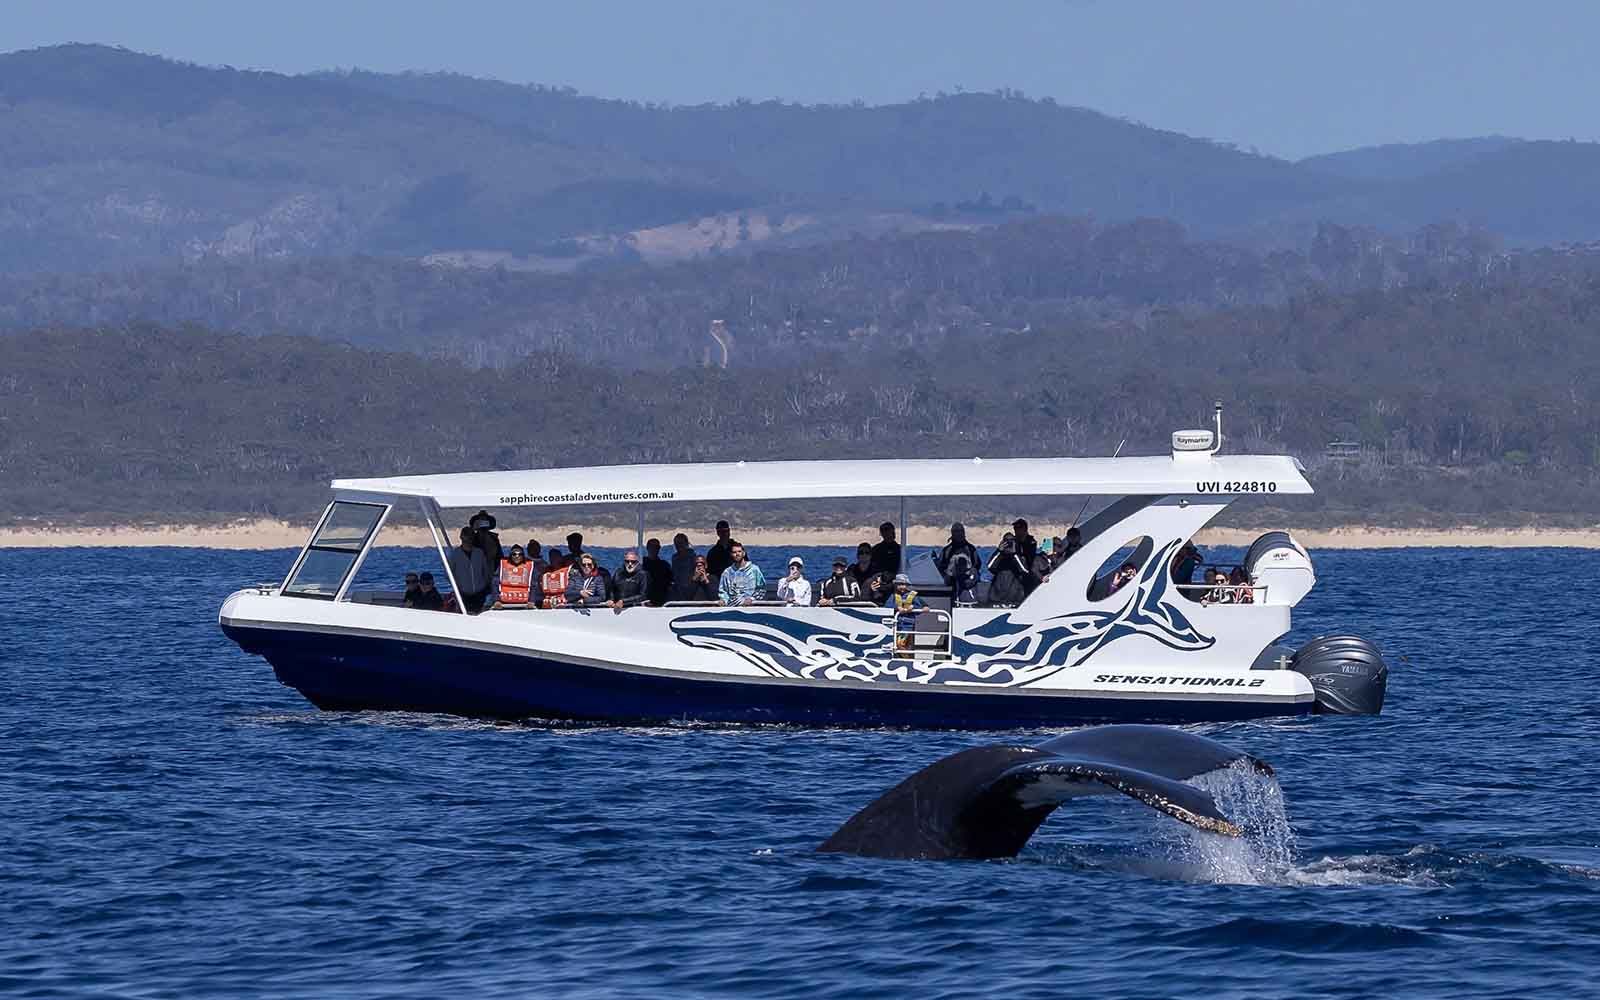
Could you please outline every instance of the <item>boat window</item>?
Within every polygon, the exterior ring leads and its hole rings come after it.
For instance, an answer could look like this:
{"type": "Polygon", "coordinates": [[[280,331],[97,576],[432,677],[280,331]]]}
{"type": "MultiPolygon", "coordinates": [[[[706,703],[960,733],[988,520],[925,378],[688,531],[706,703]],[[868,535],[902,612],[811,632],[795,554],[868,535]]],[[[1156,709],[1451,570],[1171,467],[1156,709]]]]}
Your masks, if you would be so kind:
{"type": "Polygon", "coordinates": [[[1154,548],[1154,541],[1146,535],[1128,541],[1105,559],[1090,580],[1086,596],[1091,600],[1103,600],[1122,588],[1116,583],[1116,575],[1119,569],[1128,565],[1133,565],[1136,580],[1138,572],[1142,571],[1154,548]]]}
{"type": "Polygon", "coordinates": [[[335,598],[367,541],[387,509],[387,505],[344,501],[336,501],[330,507],[281,593],[286,595],[331,600],[335,598]]]}

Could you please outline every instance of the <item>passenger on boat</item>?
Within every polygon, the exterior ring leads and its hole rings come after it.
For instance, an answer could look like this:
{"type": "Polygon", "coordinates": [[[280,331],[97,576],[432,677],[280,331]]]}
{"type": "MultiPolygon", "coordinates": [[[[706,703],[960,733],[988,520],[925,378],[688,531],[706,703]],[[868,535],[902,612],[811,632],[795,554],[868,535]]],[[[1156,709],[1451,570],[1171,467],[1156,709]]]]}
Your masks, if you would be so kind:
{"type": "Polygon", "coordinates": [[[534,565],[526,558],[522,546],[513,544],[507,558],[500,563],[498,574],[498,589],[493,608],[524,608],[529,606],[533,588],[539,577],[534,570],[534,565]]]}
{"type": "Polygon", "coordinates": [[[934,565],[946,584],[957,590],[962,589],[963,580],[968,589],[975,583],[979,573],[979,555],[976,547],[967,540],[965,527],[961,521],[951,524],[950,541],[934,555],[934,565]]]}
{"type": "Polygon", "coordinates": [[[1191,540],[1186,543],[1174,556],[1171,563],[1171,579],[1181,594],[1192,601],[1200,599],[1192,586],[1194,572],[1203,562],[1203,556],[1191,540]]]}
{"type": "Polygon", "coordinates": [[[413,607],[415,598],[419,591],[419,575],[414,571],[408,571],[404,576],[404,584],[405,588],[401,604],[406,607],[413,607]]]}
{"type": "Polygon", "coordinates": [[[1040,545],[1037,553],[1030,567],[1030,574],[1033,580],[1032,586],[1036,587],[1040,584],[1047,582],[1054,567],[1052,560],[1053,539],[1047,537],[1040,545]]]}
{"type": "Polygon", "coordinates": [[[715,600],[715,588],[713,583],[711,596],[703,598],[690,596],[696,589],[696,574],[704,564],[704,557],[697,555],[689,545],[687,536],[681,532],[674,536],[675,549],[671,562],[673,581],[671,601],[715,600]]]}
{"type": "Polygon", "coordinates": [[[715,526],[717,540],[708,550],[706,557],[708,571],[714,579],[719,578],[732,562],[732,548],[739,543],[731,537],[729,523],[725,520],[718,520],[715,526]]]}
{"type": "Polygon", "coordinates": [[[547,563],[548,569],[558,569],[570,565],[570,561],[563,552],[560,546],[551,546],[547,553],[547,563]]]}
{"type": "Polygon", "coordinates": [[[582,553],[578,560],[578,572],[571,574],[568,581],[566,598],[568,606],[592,606],[608,604],[609,600],[606,580],[593,556],[588,553],[582,553]]]}
{"type": "Polygon", "coordinates": [[[849,574],[856,581],[862,598],[875,603],[880,602],[889,589],[888,582],[890,578],[873,568],[872,547],[868,542],[861,542],[857,549],[857,561],[849,567],[849,574]]]}
{"type": "Polygon", "coordinates": [[[409,599],[406,606],[423,610],[443,611],[444,605],[443,595],[436,589],[434,578],[431,572],[423,571],[418,578],[418,590],[415,598],[409,599]]]}
{"type": "Polygon", "coordinates": [[[611,595],[611,606],[618,610],[643,604],[647,601],[650,578],[641,565],[637,552],[630,549],[624,553],[622,567],[612,576],[613,588],[611,595]]]}
{"type": "Polygon", "coordinates": [[[540,585],[543,598],[541,603],[543,608],[550,609],[564,607],[567,603],[567,590],[574,574],[571,565],[562,557],[558,547],[551,547],[551,567],[540,577],[540,585]]]}
{"type": "Polygon", "coordinates": [[[818,605],[829,606],[837,602],[859,601],[861,593],[859,584],[847,571],[849,563],[842,555],[833,558],[831,575],[821,584],[818,605]]]}
{"type": "Polygon", "coordinates": [[[646,544],[646,554],[641,567],[650,579],[647,588],[647,602],[655,607],[665,604],[670,598],[674,577],[672,569],[668,562],[660,556],[661,544],[659,538],[650,538],[646,544]]]}
{"type": "Polygon", "coordinates": [[[1028,566],[1018,554],[1015,536],[1008,531],[1002,538],[987,567],[991,577],[989,592],[989,602],[990,606],[1011,607],[1019,605],[1027,595],[1026,580],[1029,574],[1028,566]]]}
{"type": "Polygon", "coordinates": [[[811,583],[803,576],[804,564],[802,557],[794,556],[789,560],[787,576],[777,585],[776,598],[789,605],[802,606],[810,606],[812,602],[812,592],[811,583]]]}
{"type": "Polygon", "coordinates": [[[1012,524],[1012,533],[1015,539],[1017,553],[1025,566],[1031,566],[1038,551],[1038,542],[1029,532],[1029,525],[1026,519],[1018,517],[1012,524]]]}
{"type": "Polygon", "coordinates": [[[460,529],[460,545],[448,552],[449,568],[459,593],[457,597],[468,614],[476,614],[480,612],[491,588],[492,580],[484,552],[476,546],[477,532],[469,526],[460,529]]]}
{"type": "Polygon", "coordinates": [[[1125,562],[1115,572],[1110,581],[1107,595],[1114,594],[1125,586],[1137,576],[1138,566],[1131,562],[1125,562]]]}
{"type": "Polygon", "coordinates": [[[881,540],[870,548],[870,566],[873,572],[892,576],[900,572],[902,563],[902,553],[900,543],[895,539],[896,529],[892,522],[883,522],[879,528],[881,540]]]}
{"type": "MultiPolygon", "coordinates": [[[[585,554],[583,546],[583,535],[579,532],[574,531],[567,536],[568,548],[572,562],[580,564],[585,554]]],[[[610,570],[596,563],[597,569],[601,576],[605,586],[605,591],[608,601],[613,595],[613,586],[610,570]]]]}
{"type": "Polygon", "coordinates": [[[530,538],[525,550],[525,555],[534,568],[534,574],[533,578],[536,583],[550,567],[544,556],[541,545],[537,540],[530,538]]]}
{"type": "Polygon", "coordinates": [[[1228,580],[1232,603],[1243,604],[1253,604],[1253,588],[1244,567],[1235,567],[1229,575],[1228,580]]]}
{"type": "Polygon", "coordinates": [[[721,604],[729,606],[748,605],[764,597],[766,584],[764,575],[758,566],[747,558],[745,548],[735,541],[730,548],[731,564],[723,571],[718,584],[718,595],[721,604]]]}
{"type": "Polygon", "coordinates": [[[495,530],[496,518],[485,510],[481,509],[469,519],[468,526],[472,528],[476,534],[475,545],[483,552],[486,563],[492,573],[502,560],[504,555],[499,537],[495,530]]]}
{"type": "Polygon", "coordinates": [[[710,577],[706,556],[694,556],[692,568],[688,576],[681,581],[675,581],[674,601],[702,603],[718,601],[717,583],[710,577]]]}
{"type": "Polygon", "coordinates": [[[890,608],[901,614],[927,609],[927,605],[920,598],[915,590],[910,589],[910,579],[906,574],[900,573],[893,578],[893,588],[884,603],[883,607],[890,608]]]}
{"type": "Polygon", "coordinates": [[[1220,604],[1229,602],[1229,596],[1225,586],[1226,578],[1216,567],[1208,567],[1204,572],[1204,589],[1201,595],[1201,601],[1205,604],[1220,604]]]}
{"type": "Polygon", "coordinates": [[[1083,547],[1081,530],[1075,526],[1071,526],[1063,538],[1057,539],[1052,556],[1053,568],[1057,568],[1083,547]]]}

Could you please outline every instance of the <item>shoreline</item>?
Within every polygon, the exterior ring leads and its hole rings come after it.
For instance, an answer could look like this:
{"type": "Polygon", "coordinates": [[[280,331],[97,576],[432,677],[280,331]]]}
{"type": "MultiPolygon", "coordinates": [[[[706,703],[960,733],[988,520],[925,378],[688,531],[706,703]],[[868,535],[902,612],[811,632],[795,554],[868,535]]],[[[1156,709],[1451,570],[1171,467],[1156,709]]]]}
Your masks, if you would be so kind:
{"type": "MultiPolygon", "coordinates": [[[[46,526],[0,528],[0,548],[115,547],[179,547],[260,550],[300,548],[306,540],[310,526],[266,519],[220,525],[46,526]]],[[[1487,528],[1468,525],[1449,529],[1400,529],[1363,525],[1352,525],[1325,529],[1288,528],[1307,549],[1377,549],[1415,547],[1519,548],[1542,547],[1600,549],[1600,526],[1584,528],[1487,528]]],[[[854,545],[856,541],[877,539],[873,526],[841,527],[778,528],[748,527],[733,532],[741,541],[756,547],[854,545]]],[[[1267,529],[1205,528],[1195,537],[1199,545],[1246,546],[1267,529]]],[[[423,526],[387,526],[382,535],[383,544],[432,547],[431,533],[423,526]]],[[[531,537],[561,545],[570,525],[543,527],[514,526],[501,534],[506,544],[531,537]]],[[[591,545],[608,548],[634,545],[637,533],[631,528],[606,527],[583,530],[591,545]]],[[[949,526],[912,524],[908,531],[912,547],[936,546],[946,540],[949,526]]],[[[1007,528],[1002,525],[971,524],[968,533],[986,548],[1007,528]]],[[[710,532],[690,532],[691,542],[698,549],[711,542],[710,532]]],[[[1040,522],[1035,535],[1062,533],[1064,526],[1040,522]]],[[[658,537],[670,548],[671,531],[650,529],[645,537],[658,537]]]]}

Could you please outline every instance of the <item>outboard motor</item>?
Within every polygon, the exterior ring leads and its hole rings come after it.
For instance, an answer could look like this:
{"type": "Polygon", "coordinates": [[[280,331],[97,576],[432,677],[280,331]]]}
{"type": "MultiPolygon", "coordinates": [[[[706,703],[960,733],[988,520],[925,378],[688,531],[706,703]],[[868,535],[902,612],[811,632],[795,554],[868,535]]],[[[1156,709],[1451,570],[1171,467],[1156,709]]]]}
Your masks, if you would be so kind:
{"type": "Polygon", "coordinates": [[[1318,637],[1305,644],[1291,658],[1289,668],[1303,674],[1309,679],[1316,696],[1316,712],[1333,714],[1380,714],[1385,697],[1388,669],[1375,644],[1358,636],[1341,635],[1318,637]]]}

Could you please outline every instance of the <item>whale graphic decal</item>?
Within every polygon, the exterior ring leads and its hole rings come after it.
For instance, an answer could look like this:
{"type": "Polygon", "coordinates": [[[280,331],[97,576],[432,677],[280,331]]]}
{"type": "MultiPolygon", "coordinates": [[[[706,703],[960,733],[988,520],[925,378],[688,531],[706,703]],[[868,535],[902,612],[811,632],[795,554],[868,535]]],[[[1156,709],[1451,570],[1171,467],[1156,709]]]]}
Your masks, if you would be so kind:
{"type": "Polygon", "coordinates": [[[719,609],[680,616],[669,625],[686,646],[732,652],[771,676],[809,679],[981,684],[1021,687],[1082,663],[1101,648],[1126,636],[1143,635],[1175,650],[1197,650],[1213,646],[1215,639],[1200,632],[1179,609],[1165,600],[1170,584],[1167,568],[1179,538],[1148,559],[1135,585],[1125,588],[1126,597],[1115,608],[1074,612],[1034,622],[1017,621],[1009,610],[955,638],[952,661],[912,660],[893,656],[891,631],[882,610],[836,608],[823,621],[805,621],[758,609],[719,609]]]}

